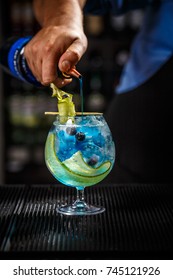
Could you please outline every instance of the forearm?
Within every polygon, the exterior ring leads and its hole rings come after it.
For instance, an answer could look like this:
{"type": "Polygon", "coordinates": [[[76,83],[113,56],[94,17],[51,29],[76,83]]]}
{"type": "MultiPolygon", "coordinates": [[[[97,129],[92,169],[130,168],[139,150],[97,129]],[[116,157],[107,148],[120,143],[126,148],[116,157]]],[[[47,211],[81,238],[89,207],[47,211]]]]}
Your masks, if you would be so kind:
{"type": "Polygon", "coordinates": [[[76,24],[79,26],[81,25],[83,21],[82,10],[85,4],[86,0],[37,0],[33,0],[33,5],[36,18],[42,27],[48,26],[51,25],[69,25],[71,24],[72,26],[76,24]]]}

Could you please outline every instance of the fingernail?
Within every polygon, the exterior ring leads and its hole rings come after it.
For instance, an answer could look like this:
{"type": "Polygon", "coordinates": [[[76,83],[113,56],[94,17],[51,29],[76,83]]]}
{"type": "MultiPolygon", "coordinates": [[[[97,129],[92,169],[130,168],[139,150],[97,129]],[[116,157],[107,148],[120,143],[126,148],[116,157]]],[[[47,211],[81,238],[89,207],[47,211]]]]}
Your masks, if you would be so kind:
{"type": "Polygon", "coordinates": [[[71,66],[69,61],[65,60],[64,60],[61,65],[62,69],[62,71],[64,71],[65,72],[70,70],[71,66]]]}

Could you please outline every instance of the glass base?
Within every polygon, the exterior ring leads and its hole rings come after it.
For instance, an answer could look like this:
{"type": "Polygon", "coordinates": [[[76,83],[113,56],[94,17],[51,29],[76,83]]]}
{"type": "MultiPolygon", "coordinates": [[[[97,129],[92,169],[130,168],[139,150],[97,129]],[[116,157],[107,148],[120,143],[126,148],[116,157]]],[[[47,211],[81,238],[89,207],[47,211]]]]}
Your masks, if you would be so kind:
{"type": "Polygon", "coordinates": [[[95,215],[101,213],[105,211],[105,208],[103,207],[96,206],[92,205],[88,205],[86,202],[76,201],[74,204],[70,205],[60,206],[57,210],[58,213],[68,215],[95,215]]]}

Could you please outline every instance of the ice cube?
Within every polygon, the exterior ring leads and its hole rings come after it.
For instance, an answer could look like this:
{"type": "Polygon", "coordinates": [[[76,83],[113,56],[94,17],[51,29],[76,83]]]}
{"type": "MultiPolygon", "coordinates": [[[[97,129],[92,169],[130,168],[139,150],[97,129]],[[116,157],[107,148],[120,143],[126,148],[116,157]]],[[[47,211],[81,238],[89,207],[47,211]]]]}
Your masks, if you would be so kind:
{"type": "Polygon", "coordinates": [[[101,133],[99,131],[98,133],[93,135],[93,143],[98,146],[101,147],[103,147],[105,144],[105,139],[101,133]]]}

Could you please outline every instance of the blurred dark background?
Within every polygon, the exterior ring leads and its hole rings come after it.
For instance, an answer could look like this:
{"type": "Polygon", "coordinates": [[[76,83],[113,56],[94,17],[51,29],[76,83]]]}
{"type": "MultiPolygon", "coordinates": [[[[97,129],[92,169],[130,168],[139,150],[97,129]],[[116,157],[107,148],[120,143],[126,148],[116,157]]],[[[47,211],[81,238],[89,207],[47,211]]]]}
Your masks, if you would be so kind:
{"type": "MultiPolygon", "coordinates": [[[[49,183],[57,182],[47,169],[44,159],[44,146],[48,132],[55,117],[43,115],[45,111],[57,111],[56,99],[51,98],[51,92],[49,88],[37,88],[19,81],[5,73],[0,68],[0,183],[12,184],[49,183]]],[[[97,111],[104,112],[111,101],[115,87],[118,83],[122,69],[128,57],[131,43],[136,33],[142,24],[143,14],[142,10],[136,10],[118,17],[107,15],[103,17],[86,15],[84,19],[85,25],[85,31],[89,41],[89,45],[87,51],[76,68],[83,74],[84,108],[87,111],[97,111]]],[[[0,1],[0,46],[4,43],[7,38],[14,35],[19,36],[33,35],[39,30],[39,26],[34,17],[32,9],[32,0],[7,0],[5,1],[0,1]]],[[[79,82],[73,78],[73,82],[65,89],[73,93],[77,109],[80,109],[79,82]]]]}

